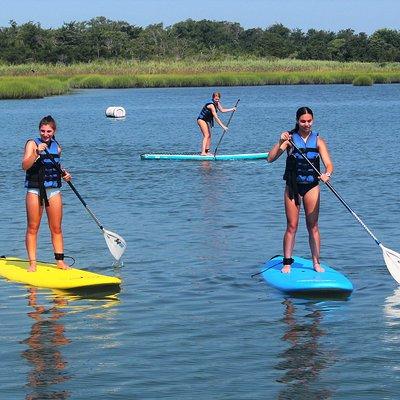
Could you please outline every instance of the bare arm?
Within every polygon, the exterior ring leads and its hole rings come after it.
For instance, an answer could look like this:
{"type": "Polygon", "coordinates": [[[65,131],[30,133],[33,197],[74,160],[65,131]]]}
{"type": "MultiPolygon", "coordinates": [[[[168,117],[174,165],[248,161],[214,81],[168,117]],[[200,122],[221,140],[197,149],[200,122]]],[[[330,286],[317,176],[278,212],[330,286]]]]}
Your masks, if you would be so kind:
{"type": "Polygon", "coordinates": [[[221,126],[224,131],[228,130],[228,127],[225,126],[219,118],[216,111],[215,106],[212,104],[211,103],[208,107],[212,113],[213,116],[216,122],[221,126]]]}
{"type": "Polygon", "coordinates": [[[290,136],[289,132],[283,132],[280,137],[279,141],[273,147],[269,152],[267,162],[271,163],[280,157],[283,152],[289,147],[291,147],[290,142],[289,143],[290,136]]]}
{"type": "Polygon", "coordinates": [[[224,107],[220,104],[222,103],[218,103],[218,110],[223,113],[234,111],[236,111],[236,107],[228,108],[222,108],[224,107]]]}
{"type": "Polygon", "coordinates": [[[39,157],[39,156],[36,151],[38,148],[34,141],[32,140],[31,140],[26,143],[25,148],[24,154],[22,162],[22,168],[23,170],[27,170],[32,167],[32,166],[39,157]]]}
{"type": "Polygon", "coordinates": [[[334,168],[327,146],[325,142],[322,138],[318,137],[318,140],[317,145],[319,153],[325,167],[325,171],[321,176],[321,180],[326,183],[329,179],[334,170],[334,168]]]}

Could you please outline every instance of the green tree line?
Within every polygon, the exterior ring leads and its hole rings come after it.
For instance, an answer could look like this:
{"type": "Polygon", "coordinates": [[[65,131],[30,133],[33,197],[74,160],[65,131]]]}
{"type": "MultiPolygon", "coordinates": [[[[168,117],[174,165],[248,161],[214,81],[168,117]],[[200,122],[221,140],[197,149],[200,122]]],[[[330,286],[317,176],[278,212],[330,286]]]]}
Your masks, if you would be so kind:
{"type": "Polygon", "coordinates": [[[124,21],[113,21],[101,16],[88,21],[64,23],[60,28],[43,28],[40,23],[30,22],[19,25],[14,21],[10,21],[9,26],[0,28],[0,62],[11,64],[38,63],[61,64],[84,63],[99,60],[148,60],[196,58],[203,60],[217,59],[228,56],[234,57],[288,58],[304,60],[329,60],[345,62],[355,61],[370,62],[400,62],[400,31],[389,29],[380,29],[369,35],[349,29],[336,32],[312,29],[305,32],[299,29],[289,29],[281,24],[275,24],[264,29],[260,28],[245,29],[238,23],[233,22],[204,20],[196,21],[190,19],[165,27],[162,23],[141,27],[130,24],[124,21]]]}

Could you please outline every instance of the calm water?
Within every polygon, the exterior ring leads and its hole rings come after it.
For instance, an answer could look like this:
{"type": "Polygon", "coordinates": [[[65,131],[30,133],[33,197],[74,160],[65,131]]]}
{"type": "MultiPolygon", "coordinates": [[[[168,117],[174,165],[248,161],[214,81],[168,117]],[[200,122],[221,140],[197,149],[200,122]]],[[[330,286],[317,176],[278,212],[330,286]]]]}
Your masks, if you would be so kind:
{"type": "MultiPolygon", "coordinates": [[[[35,134],[40,117],[50,113],[59,121],[58,139],[64,147],[64,165],[73,173],[75,186],[104,225],[123,236],[128,243],[123,266],[115,268],[100,231],[68,187],[64,187],[66,253],[76,257],[78,267],[121,276],[124,282],[120,293],[98,298],[81,298],[42,289],[32,290],[1,279],[0,399],[357,399],[397,399],[400,386],[400,289],[388,273],[378,246],[328,190],[323,188],[320,222],[323,260],[349,276],[356,290],[348,301],[326,301],[286,298],[266,285],[259,277],[251,278],[269,257],[280,253],[285,220],[282,204],[284,159],[269,165],[263,161],[204,163],[194,162],[140,161],[139,153],[153,151],[198,151],[201,137],[194,119],[213,89],[93,90],[40,100],[2,101],[2,135],[0,181],[1,222],[0,227],[1,254],[25,257],[24,240],[25,221],[23,175],[20,165],[24,142],[35,134]],[[128,110],[125,120],[106,119],[104,112],[109,105],[122,105],[128,110]]],[[[386,246],[400,252],[399,171],[398,148],[400,85],[378,85],[358,88],[345,85],[317,86],[223,87],[222,103],[229,107],[240,97],[240,106],[221,145],[219,153],[267,151],[276,141],[281,131],[292,127],[297,106],[312,106],[316,116],[315,127],[327,141],[335,164],[334,186],[386,246]]],[[[45,217],[40,234],[39,259],[51,260],[52,254],[45,217]]],[[[296,243],[296,255],[310,257],[303,218],[296,243]]],[[[216,128],[213,149],[220,134],[216,128]]]]}

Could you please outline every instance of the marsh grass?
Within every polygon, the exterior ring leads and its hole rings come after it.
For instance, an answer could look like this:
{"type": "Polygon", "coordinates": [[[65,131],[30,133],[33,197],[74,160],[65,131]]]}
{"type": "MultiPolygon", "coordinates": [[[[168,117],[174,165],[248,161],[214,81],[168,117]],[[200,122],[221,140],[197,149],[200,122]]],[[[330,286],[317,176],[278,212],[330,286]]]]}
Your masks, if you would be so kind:
{"type": "Polygon", "coordinates": [[[132,88],[206,86],[238,86],[305,84],[364,84],[372,79],[372,83],[400,83],[400,63],[364,63],[358,62],[344,63],[329,61],[319,61],[252,59],[241,58],[211,61],[186,60],[178,61],[173,60],[140,62],[135,60],[127,61],[106,61],[83,64],[75,64],[67,66],[62,64],[52,65],[42,64],[6,65],[0,64],[0,99],[11,98],[35,98],[66,93],[72,89],[101,88],[132,88]]]}
{"type": "Polygon", "coordinates": [[[64,82],[58,79],[53,79],[41,77],[0,77],[0,99],[12,99],[35,98],[42,98],[47,96],[64,94],[70,90],[70,84],[66,81],[64,82]]]}
{"type": "Polygon", "coordinates": [[[130,76],[144,74],[183,74],[206,73],[235,72],[313,72],[317,71],[322,72],[356,72],[360,73],[387,72],[400,72],[400,63],[372,63],[352,62],[346,63],[334,61],[303,60],[285,59],[245,58],[227,59],[222,60],[200,61],[195,59],[151,61],[123,60],[117,61],[97,61],[89,63],[80,63],[69,65],[60,64],[52,65],[46,64],[0,65],[0,76],[38,76],[59,75],[67,76],[101,74],[106,75],[125,75],[130,76]]]}

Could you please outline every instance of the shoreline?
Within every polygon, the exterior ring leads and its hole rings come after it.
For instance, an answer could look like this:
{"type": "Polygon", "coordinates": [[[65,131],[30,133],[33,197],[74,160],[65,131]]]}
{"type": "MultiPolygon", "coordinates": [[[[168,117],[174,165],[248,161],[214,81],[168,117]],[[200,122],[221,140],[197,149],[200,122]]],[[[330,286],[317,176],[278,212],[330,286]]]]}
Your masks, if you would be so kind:
{"type": "Polygon", "coordinates": [[[138,62],[133,61],[101,62],[68,66],[60,65],[30,64],[11,66],[0,65],[0,99],[31,99],[66,94],[76,89],[107,88],[151,88],[174,87],[215,87],[238,86],[288,85],[309,84],[352,84],[356,86],[370,86],[376,83],[400,83],[400,63],[346,63],[323,61],[244,59],[209,62],[189,60],[180,61],[138,62]]]}

